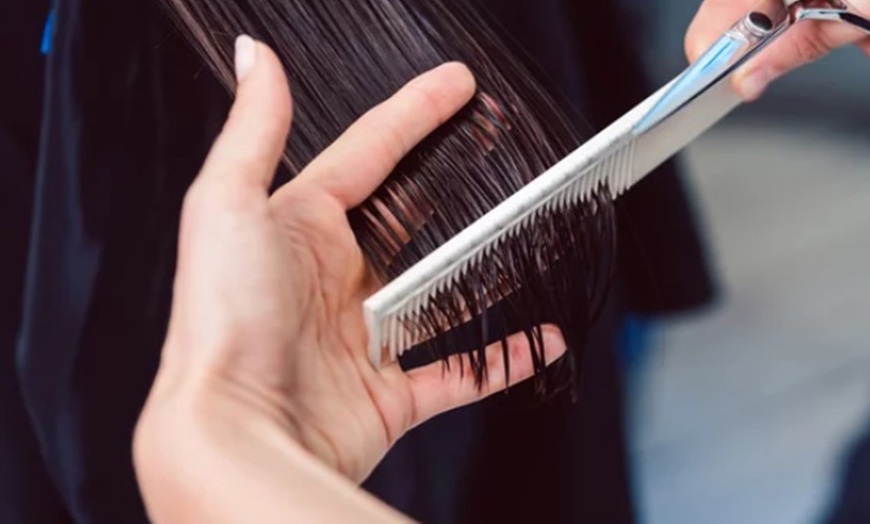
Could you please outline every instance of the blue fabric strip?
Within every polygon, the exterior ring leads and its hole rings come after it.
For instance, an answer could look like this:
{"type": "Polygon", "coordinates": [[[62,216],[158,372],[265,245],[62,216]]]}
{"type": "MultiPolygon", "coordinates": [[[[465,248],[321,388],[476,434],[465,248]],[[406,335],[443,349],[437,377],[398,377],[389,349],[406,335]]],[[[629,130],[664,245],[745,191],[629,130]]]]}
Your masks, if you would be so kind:
{"type": "Polygon", "coordinates": [[[40,50],[43,55],[47,55],[50,54],[52,48],[55,20],[55,10],[53,9],[49,12],[44,29],[40,50]]]}
{"type": "Polygon", "coordinates": [[[619,351],[623,365],[627,369],[632,369],[642,364],[645,356],[652,346],[652,340],[655,323],[653,320],[636,315],[627,315],[622,324],[620,335],[619,351]]]}

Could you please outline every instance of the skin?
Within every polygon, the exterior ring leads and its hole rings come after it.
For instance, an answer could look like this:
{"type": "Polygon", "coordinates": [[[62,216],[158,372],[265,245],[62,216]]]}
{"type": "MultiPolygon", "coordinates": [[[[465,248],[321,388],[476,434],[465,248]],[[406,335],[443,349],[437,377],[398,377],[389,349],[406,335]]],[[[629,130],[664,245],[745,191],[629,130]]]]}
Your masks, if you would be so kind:
{"type": "MultiPolygon", "coordinates": [[[[814,61],[838,48],[853,44],[870,55],[870,38],[865,33],[844,24],[825,22],[802,23],[793,28],[777,42],[773,44],[734,76],[734,86],[738,93],[748,100],[758,99],[770,83],[793,69],[814,61]]],[[[686,35],[685,46],[688,58],[692,63],[711,46],[723,33],[757,4],[757,0],[705,0],[701,6],[686,35]]],[[[852,10],[866,18],[870,17],[870,0],[846,0],[852,10]]]]}
{"type": "MultiPolygon", "coordinates": [[[[376,288],[344,213],[367,198],[411,148],[461,108],[474,94],[474,79],[465,67],[450,63],[416,79],[388,101],[369,112],[294,180],[269,197],[267,191],[287,140],[293,107],[282,67],[270,49],[250,41],[253,51],[241,68],[236,104],[184,204],[172,316],[157,378],[136,429],[133,450],[138,480],[151,518],[155,523],[216,522],[400,522],[406,519],[356,487],[407,430],[443,412],[471,403],[506,387],[500,347],[490,348],[488,383],[479,391],[455,361],[447,374],[439,364],[404,374],[395,364],[376,371],[368,362],[361,304],[376,288]]],[[[859,31],[836,24],[812,23],[795,29],[734,77],[734,86],[747,100],[756,99],[774,79],[837,48],[853,43],[870,54],[870,39],[859,31]]],[[[719,35],[752,7],[756,0],[705,0],[686,36],[686,53],[693,62],[719,35]]],[[[510,382],[520,382],[532,374],[526,337],[510,339],[510,382]]],[[[566,351],[558,329],[544,326],[545,344],[550,362],[566,351]]],[[[870,16],[870,0],[849,0],[856,12],[870,16]]]]}
{"type": "MultiPolygon", "coordinates": [[[[468,102],[476,89],[472,74],[461,64],[447,64],[417,78],[383,104],[371,110],[292,181],[270,196],[267,191],[287,141],[293,108],[286,78],[277,57],[265,46],[242,38],[236,60],[240,79],[234,108],[184,203],[171,319],[157,378],[136,429],[133,450],[138,479],[151,519],[157,523],[212,522],[394,522],[404,518],[357,488],[393,444],[409,429],[439,414],[476,401],[532,375],[532,364],[525,336],[510,338],[510,377],[506,377],[500,345],[489,349],[489,379],[482,391],[476,387],[467,367],[463,375],[457,360],[446,373],[441,363],[406,373],[395,364],[377,370],[368,362],[361,303],[377,289],[346,219],[346,211],[366,200],[408,151],[468,102]]],[[[545,348],[551,363],[565,352],[565,343],[556,327],[544,326],[545,348]]]]}

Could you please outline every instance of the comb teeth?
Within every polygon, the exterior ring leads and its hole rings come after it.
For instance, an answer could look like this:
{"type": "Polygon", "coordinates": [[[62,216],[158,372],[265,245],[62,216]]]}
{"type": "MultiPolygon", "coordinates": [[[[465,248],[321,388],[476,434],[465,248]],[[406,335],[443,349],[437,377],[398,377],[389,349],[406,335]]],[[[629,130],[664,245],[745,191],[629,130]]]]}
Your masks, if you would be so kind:
{"type": "MultiPolygon", "coordinates": [[[[608,219],[606,202],[620,196],[640,179],[678,151],[740,104],[741,100],[726,82],[720,82],[669,118],[666,123],[640,133],[638,126],[670,88],[673,82],[662,88],[543,174],[487,213],[364,302],[364,316],[369,332],[370,357],[377,368],[386,354],[393,359],[409,348],[458,326],[437,324],[455,313],[438,311],[439,299],[455,308],[463,304],[464,295],[474,286],[480,287],[480,280],[462,283],[462,290],[455,287],[471,269],[477,269],[475,276],[484,280],[484,308],[503,298],[499,293],[512,292],[511,286],[522,286],[525,278],[537,279],[543,287],[562,286],[563,282],[545,282],[526,267],[520,267],[518,276],[509,272],[519,250],[528,249],[550,259],[543,262],[552,264],[562,255],[581,272],[596,254],[595,235],[613,228],[611,223],[593,222],[590,237],[567,232],[566,236],[583,255],[571,252],[553,253],[553,238],[541,239],[521,233],[547,231],[561,241],[563,231],[545,227],[557,223],[570,227],[578,221],[608,219]]],[[[601,273],[593,273],[592,280],[601,277],[601,273]]],[[[471,316],[480,311],[467,311],[471,316]]]]}
{"type": "MultiPolygon", "coordinates": [[[[627,190],[634,181],[632,170],[636,141],[624,139],[610,143],[609,153],[577,169],[577,161],[571,156],[512,196],[403,274],[367,300],[364,305],[369,337],[370,356],[375,367],[381,365],[384,353],[393,361],[409,348],[436,337],[439,333],[459,326],[443,325],[437,326],[423,317],[428,313],[435,315],[430,309],[434,302],[450,293],[461,294],[457,289],[461,281],[475,269],[492,262],[494,253],[526,232],[535,228],[544,217],[590,203],[603,188],[612,199],[627,190]]],[[[486,308],[499,300],[498,290],[485,290],[487,303],[466,312],[468,316],[478,315],[486,308]]],[[[513,284],[520,285],[518,275],[513,284]]]]}

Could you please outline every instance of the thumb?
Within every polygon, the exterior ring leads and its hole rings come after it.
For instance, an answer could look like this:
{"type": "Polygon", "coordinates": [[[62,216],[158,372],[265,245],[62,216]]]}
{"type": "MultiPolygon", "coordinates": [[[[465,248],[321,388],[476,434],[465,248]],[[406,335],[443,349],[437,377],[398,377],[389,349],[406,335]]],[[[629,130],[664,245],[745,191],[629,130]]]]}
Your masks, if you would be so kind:
{"type": "Polygon", "coordinates": [[[205,183],[216,182],[233,188],[254,187],[267,191],[274,177],[275,171],[285,149],[292,116],[292,104],[288,82],[281,62],[270,48],[246,35],[241,35],[235,42],[235,67],[238,84],[236,98],[222,132],[216,140],[200,174],[200,180],[205,183]]]}

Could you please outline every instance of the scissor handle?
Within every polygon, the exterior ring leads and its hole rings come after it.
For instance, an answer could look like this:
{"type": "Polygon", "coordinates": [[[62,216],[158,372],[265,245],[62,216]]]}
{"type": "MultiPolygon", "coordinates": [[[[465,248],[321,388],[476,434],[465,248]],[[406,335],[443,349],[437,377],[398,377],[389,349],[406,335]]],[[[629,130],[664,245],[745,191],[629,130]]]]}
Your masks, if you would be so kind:
{"type": "Polygon", "coordinates": [[[787,0],[762,0],[726,32],[697,60],[676,79],[655,106],[638,124],[634,130],[635,136],[645,133],[728,77],[738,68],[775,40],[796,21],[787,0]]]}
{"type": "Polygon", "coordinates": [[[804,20],[822,20],[842,22],[870,33],[870,21],[855,13],[851,12],[843,0],[826,0],[832,8],[818,8],[809,0],[761,0],[754,8],[737,22],[710,47],[699,59],[674,81],[646,116],[640,120],[634,130],[636,136],[647,132],[719,83],[730,76],[739,68],[776,40],[790,27],[804,20]]]}
{"type": "Polygon", "coordinates": [[[870,21],[862,16],[852,12],[846,7],[841,8],[828,9],[808,8],[801,8],[796,12],[796,20],[818,20],[842,22],[852,26],[870,34],[870,21]]]}

